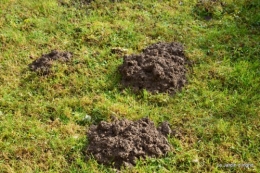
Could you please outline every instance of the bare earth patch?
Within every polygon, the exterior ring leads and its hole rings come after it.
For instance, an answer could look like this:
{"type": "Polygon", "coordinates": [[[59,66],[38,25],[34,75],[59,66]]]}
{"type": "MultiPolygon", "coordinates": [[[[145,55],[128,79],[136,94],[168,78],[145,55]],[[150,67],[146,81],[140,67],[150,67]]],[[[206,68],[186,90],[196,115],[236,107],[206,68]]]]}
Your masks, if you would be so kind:
{"type": "Polygon", "coordinates": [[[88,159],[92,154],[99,164],[112,165],[119,170],[122,165],[128,167],[136,164],[136,159],[148,157],[159,157],[164,155],[169,152],[171,148],[167,140],[166,136],[172,132],[167,122],[162,123],[161,126],[156,129],[154,123],[147,118],[144,118],[137,121],[123,120],[115,120],[111,123],[102,121],[97,125],[92,125],[88,132],[89,144],[86,149],[86,155],[88,159]]]}
{"type": "Polygon", "coordinates": [[[45,75],[50,73],[53,62],[54,61],[66,62],[70,60],[72,60],[71,59],[73,55],[71,52],[63,52],[56,50],[52,50],[50,53],[42,55],[42,56],[34,61],[30,64],[29,65],[30,70],[37,72],[37,73],[45,75]]]}
{"type": "Polygon", "coordinates": [[[119,68],[122,78],[121,82],[124,87],[129,87],[136,91],[140,90],[145,89],[153,93],[162,92],[171,93],[175,93],[183,87],[187,83],[186,74],[186,70],[185,66],[188,62],[188,61],[184,54],[184,49],[181,43],[171,42],[173,43],[160,43],[154,44],[144,49],[142,53],[138,55],[134,55],[124,56],[124,62],[119,68]]]}

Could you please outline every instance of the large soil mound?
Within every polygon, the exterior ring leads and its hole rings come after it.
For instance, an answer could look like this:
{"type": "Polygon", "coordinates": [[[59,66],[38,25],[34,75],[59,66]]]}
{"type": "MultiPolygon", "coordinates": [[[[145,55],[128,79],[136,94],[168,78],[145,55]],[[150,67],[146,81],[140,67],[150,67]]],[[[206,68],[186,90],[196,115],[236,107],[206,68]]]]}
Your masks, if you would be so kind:
{"type": "Polygon", "coordinates": [[[186,77],[186,70],[185,66],[188,62],[184,54],[184,47],[179,43],[174,42],[170,43],[160,43],[154,44],[144,49],[142,53],[138,55],[134,55],[124,56],[124,60],[123,65],[118,68],[122,76],[122,80],[121,82],[124,87],[130,87],[137,91],[145,89],[153,93],[161,92],[174,93],[181,89],[187,82],[186,77]]]}
{"type": "Polygon", "coordinates": [[[63,52],[55,50],[52,50],[50,53],[42,55],[42,56],[34,61],[30,64],[29,65],[30,70],[40,73],[45,75],[50,73],[50,70],[52,66],[53,61],[58,61],[65,62],[69,61],[72,57],[72,53],[68,52],[63,52]]]}
{"type": "Polygon", "coordinates": [[[153,157],[158,157],[163,155],[170,151],[170,146],[166,138],[166,135],[170,134],[171,130],[167,122],[162,123],[162,124],[157,130],[153,122],[146,118],[142,119],[137,121],[123,120],[116,120],[111,123],[106,122],[102,121],[97,125],[92,125],[88,133],[89,145],[86,150],[87,156],[93,155],[96,160],[101,164],[110,165],[114,164],[113,166],[119,169],[122,166],[130,166],[135,165],[136,159],[141,158],[145,158],[146,156],[153,157]]]}

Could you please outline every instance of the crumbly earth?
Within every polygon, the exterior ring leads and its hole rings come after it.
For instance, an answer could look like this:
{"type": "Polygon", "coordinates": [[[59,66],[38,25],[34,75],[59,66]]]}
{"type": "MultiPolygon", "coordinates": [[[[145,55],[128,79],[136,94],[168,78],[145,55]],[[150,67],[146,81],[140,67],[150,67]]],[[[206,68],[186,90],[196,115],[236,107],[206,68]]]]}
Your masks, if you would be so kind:
{"type": "Polygon", "coordinates": [[[187,71],[185,67],[188,61],[184,54],[184,49],[181,43],[171,42],[173,43],[160,43],[154,44],[144,49],[142,53],[138,55],[134,55],[124,56],[123,64],[118,68],[122,76],[121,82],[123,87],[129,87],[136,91],[140,90],[145,89],[153,93],[163,92],[175,94],[179,90],[187,83],[186,74],[187,71]]]}
{"type": "Polygon", "coordinates": [[[66,62],[70,60],[72,58],[73,54],[70,52],[63,52],[56,50],[52,50],[50,53],[42,55],[42,56],[34,61],[30,64],[29,65],[30,70],[37,72],[41,74],[45,75],[50,73],[50,71],[53,61],[57,61],[66,62]]]}
{"type": "Polygon", "coordinates": [[[136,159],[148,157],[159,157],[164,155],[170,151],[170,146],[167,140],[166,135],[170,134],[171,130],[167,122],[162,123],[162,125],[156,129],[154,123],[147,118],[144,118],[137,121],[123,120],[116,120],[110,123],[108,122],[102,121],[97,125],[92,125],[89,130],[88,133],[89,144],[86,149],[86,155],[88,159],[90,155],[93,155],[94,157],[100,164],[111,165],[118,169],[122,166],[128,167],[136,164],[136,159]]]}

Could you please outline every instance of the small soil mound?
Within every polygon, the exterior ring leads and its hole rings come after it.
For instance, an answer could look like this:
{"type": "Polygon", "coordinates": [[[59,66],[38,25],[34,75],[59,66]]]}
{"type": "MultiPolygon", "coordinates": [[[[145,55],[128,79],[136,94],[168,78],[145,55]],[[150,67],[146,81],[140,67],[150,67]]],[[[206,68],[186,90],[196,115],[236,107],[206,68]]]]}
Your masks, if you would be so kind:
{"type": "Polygon", "coordinates": [[[181,89],[187,82],[186,77],[186,70],[185,66],[188,62],[188,61],[184,54],[184,49],[181,43],[171,42],[173,43],[160,43],[154,44],[144,49],[142,53],[138,55],[134,55],[124,56],[124,60],[123,65],[118,68],[122,76],[122,80],[121,82],[124,87],[131,87],[135,91],[145,89],[153,93],[161,92],[174,93],[181,89]]]}
{"type": "Polygon", "coordinates": [[[50,70],[52,66],[53,61],[58,61],[65,62],[69,61],[72,57],[72,53],[68,52],[61,52],[56,50],[52,50],[49,54],[45,54],[43,55],[39,58],[34,61],[30,64],[29,65],[30,70],[34,71],[41,74],[45,75],[50,73],[50,70]]]}
{"type": "Polygon", "coordinates": [[[162,124],[157,130],[153,122],[146,118],[137,121],[123,120],[116,120],[111,123],[106,122],[102,121],[97,125],[92,125],[88,133],[89,145],[86,150],[87,158],[92,154],[99,163],[107,165],[112,165],[119,170],[122,165],[128,167],[136,164],[136,159],[148,157],[157,157],[165,155],[170,150],[170,146],[165,135],[171,134],[171,130],[167,122],[162,123],[162,124]]]}

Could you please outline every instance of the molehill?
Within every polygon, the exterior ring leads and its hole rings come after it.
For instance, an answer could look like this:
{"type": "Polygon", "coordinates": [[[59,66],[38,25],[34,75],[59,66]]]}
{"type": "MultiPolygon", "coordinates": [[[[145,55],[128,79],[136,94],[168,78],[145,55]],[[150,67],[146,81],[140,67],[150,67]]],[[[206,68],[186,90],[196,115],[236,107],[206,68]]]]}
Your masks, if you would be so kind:
{"type": "Polygon", "coordinates": [[[188,60],[184,54],[184,49],[181,43],[173,42],[171,43],[157,43],[150,46],[144,49],[141,54],[124,56],[123,64],[119,67],[119,71],[122,77],[121,83],[124,88],[129,87],[135,91],[139,91],[145,89],[152,93],[164,92],[172,94],[176,93],[179,90],[187,83],[186,74],[187,71],[184,65],[188,64],[188,60]]]}
{"type": "Polygon", "coordinates": [[[86,157],[89,158],[92,154],[99,164],[112,165],[119,170],[121,166],[129,167],[135,165],[137,159],[148,157],[159,157],[164,155],[169,152],[171,148],[167,140],[166,136],[172,132],[167,122],[163,122],[160,127],[156,128],[153,122],[146,118],[144,118],[137,121],[123,120],[117,120],[117,119],[110,123],[108,122],[102,121],[97,125],[92,125],[89,130],[88,133],[89,144],[86,149],[86,157]]]}
{"type": "Polygon", "coordinates": [[[64,52],[56,50],[52,50],[50,53],[46,54],[43,55],[34,61],[30,64],[29,65],[30,70],[37,72],[39,74],[47,75],[48,74],[51,72],[51,68],[54,61],[66,62],[70,60],[72,60],[71,59],[73,55],[71,52],[64,52]]]}

